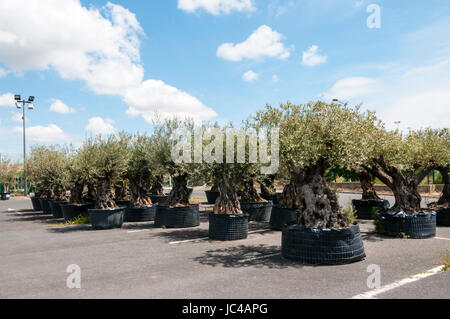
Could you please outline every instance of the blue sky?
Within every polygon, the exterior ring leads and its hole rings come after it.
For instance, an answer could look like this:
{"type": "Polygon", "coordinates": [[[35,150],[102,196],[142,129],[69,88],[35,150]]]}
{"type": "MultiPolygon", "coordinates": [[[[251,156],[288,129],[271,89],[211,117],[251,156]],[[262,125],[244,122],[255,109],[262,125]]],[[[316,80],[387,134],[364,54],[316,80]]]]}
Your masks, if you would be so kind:
{"type": "Polygon", "coordinates": [[[363,103],[365,109],[375,110],[391,129],[398,120],[402,129],[428,126],[449,127],[450,119],[450,3],[446,0],[417,1],[313,0],[138,0],[116,1],[38,0],[0,0],[0,152],[5,156],[19,160],[22,152],[21,121],[10,94],[36,95],[35,110],[27,111],[28,145],[72,142],[78,146],[87,135],[125,130],[131,132],[148,132],[156,109],[162,118],[175,114],[188,115],[200,120],[208,119],[238,123],[266,104],[277,105],[282,102],[302,103],[318,99],[329,101],[335,97],[351,104],[363,103]],[[366,12],[369,5],[376,5],[380,8],[381,28],[369,28],[366,21],[372,12],[366,12]]]}

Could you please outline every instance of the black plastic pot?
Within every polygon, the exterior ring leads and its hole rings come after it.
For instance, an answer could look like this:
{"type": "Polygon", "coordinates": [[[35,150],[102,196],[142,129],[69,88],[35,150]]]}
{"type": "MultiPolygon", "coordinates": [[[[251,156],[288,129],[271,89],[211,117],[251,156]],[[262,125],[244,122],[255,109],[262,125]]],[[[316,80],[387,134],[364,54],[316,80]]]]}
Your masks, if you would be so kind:
{"type": "Polygon", "coordinates": [[[270,202],[254,203],[240,203],[241,209],[242,210],[244,214],[248,214],[249,216],[249,221],[256,221],[269,222],[270,219],[273,206],[273,202],[269,201],[270,202]]]}
{"type": "Polygon", "coordinates": [[[406,237],[416,239],[420,239],[434,237],[436,234],[436,212],[430,212],[428,213],[422,212],[411,215],[407,215],[404,213],[397,213],[386,210],[380,210],[376,212],[377,218],[377,230],[380,234],[392,237],[406,237]]]}
{"type": "Polygon", "coordinates": [[[352,263],[363,260],[366,256],[360,232],[359,224],[351,227],[343,229],[316,229],[303,226],[292,226],[286,225],[283,229],[281,251],[284,258],[300,262],[304,264],[321,265],[335,265],[352,263]]]}
{"type": "Polygon", "coordinates": [[[129,206],[125,208],[124,217],[124,221],[127,222],[139,222],[154,221],[155,219],[156,211],[158,204],[152,204],[154,205],[146,206],[129,206]]]}
{"type": "Polygon", "coordinates": [[[370,220],[374,219],[374,215],[377,210],[384,209],[388,209],[390,205],[388,201],[386,200],[362,200],[364,199],[358,200],[356,199],[351,201],[356,211],[356,214],[358,219],[366,220],[370,220]]]}
{"type": "Polygon", "coordinates": [[[35,197],[31,197],[32,205],[33,206],[33,210],[38,211],[42,211],[40,200],[39,198],[35,197]]]}
{"type": "Polygon", "coordinates": [[[120,207],[126,207],[131,205],[131,201],[127,200],[128,201],[115,201],[116,205],[120,207]]]}
{"type": "Polygon", "coordinates": [[[288,224],[296,223],[298,220],[298,211],[289,209],[283,208],[278,205],[274,205],[276,206],[273,206],[271,215],[270,220],[270,227],[275,230],[282,230],[285,225],[288,224]]]}
{"type": "Polygon", "coordinates": [[[51,209],[49,203],[49,199],[45,198],[40,198],[39,201],[41,205],[41,208],[44,214],[52,214],[51,209]]]}
{"type": "Polygon", "coordinates": [[[124,218],[124,213],[125,207],[120,207],[115,209],[88,209],[88,211],[92,227],[99,230],[103,229],[120,228],[122,227],[124,218]]]}
{"type": "Polygon", "coordinates": [[[217,198],[219,197],[220,193],[221,192],[215,191],[205,191],[205,192],[207,199],[208,204],[215,204],[217,198]]]}
{"type": "Polygon", "coordinates": [[[446,208],[445,208],[437,210],[437,215],[436,217],[437,225],[442,226],[450,226],[450,207],[446,208]]]}
{"type": "Polygon", "coordinates": [[[200,225],[199,205],[193,205],[181,207],[177,207],[163,206],[158,205],[157,207],[155,219],[155,227],[178,228],[183,228],[196,227],[200,225]]]}
{"type": "Polygon", "coordinates": [[[60,204],[64,220],[67,222],[75,219],[81,216],[88,216],[88,212],[89,206],[88,204],[79,205],[65,204],[60,204]]]}
{"type": "Polygon", "coordinates": [[[53,200],[49,200],[50,209],[52,214],[54,218],[63,218],[63,214],[61,208],[61,204],[68,204],[66,203],[60,202],[53,200]]]}
{"type": "Polygon", "coordinates": [[[279,201],[280,199],[281,193],[275,193],[277,194],[269,195],[262,195],[261,193],[261,197],[265,199],[265,200],[272,201],[274,205],[279,205],[279,201]]]}
{"type": "Polygon", "coordinates": [[[0,199],[3,200],[9,200],[10,198],[10,193],[0,193],[0,199]]]}
{"type": "Polygon", "coordinates": [[[227,241],[246,239],[248,235],[248,214],[232,215],[222,215],[211,213],[209,215],[209,238],[216,240],[227,241]]]}
{"type": "Polygon", "coordinates": [[[158,203],[160,205],[166,205],[168,202],[168,195],[153,195],[151,194],[149,195],[152,202],[153,204],[158,203]]]}

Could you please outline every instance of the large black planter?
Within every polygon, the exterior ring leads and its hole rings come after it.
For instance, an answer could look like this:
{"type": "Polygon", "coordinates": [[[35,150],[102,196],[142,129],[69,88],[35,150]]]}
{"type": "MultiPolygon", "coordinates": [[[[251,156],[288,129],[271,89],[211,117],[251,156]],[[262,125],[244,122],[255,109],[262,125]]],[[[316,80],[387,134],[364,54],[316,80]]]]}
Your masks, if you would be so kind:
{"type": "Polygon", "coordinates": [[[205,192],[207,199],[208,204],[215,204],[217,198],[219,197],[220,193],[221,192],[215,191],[205,191],[205,192]]]}
{"type": "Polygon", "coordinates": [[[278,205],[274,205],[276,206],[273,206],[271,215],[270,220],[270,227],[275,230],[282,230],[285,225],[288,224],[296,223],[298,220],[298,211],[289,209],[283,208],[278,205]]]}
{"type": "Polygon", "coordinates": [[[127,222],[139,222],[154,221],[155,219],[156,211],[158,204],[152,204],[154,205],[146,206],[129,206],[125,208],[124,217],[124,221],[127,222]]]}
{"type": "Polygon", "coordinates": [[[3,200],[9,200],[10,198],[10,193],[0,193],[0,199],[3,200]]]}
{"type": "Polygon", "coordinates": [[[116,205],[120,207],[126,207],[131,205],[131,201],[127,200],[125,201],[115,201],[116,205]]]}
{"type": "Polygon", "coordinates": [[[63,218],[63,214],[61,208],[61,204],[68,204],[66,203],[60,202],[53,200],[49,200],[50,209],[52,214],[54,218],[63,218]]]}
{"type": "Polygon", "coordinates": [[[80,205],[64,204],[60,204],[61,208],[63,216],[63,217],[66,222],[71,221],[81,216],[83,216],[87,217],[88,215],[88,210],[90,206],[87,204],[80,205]]]}
{"type": "Polygon", "coordinates": [[[370,220],[374,219],[375,212],[380,209],[388,209],[390,205],[388,201],[386,200],[356,200],[356,199],[351,201],[356,211],[357,218],[359,219],[366,220],[370,220]]]}
{"type": "Polygon", "coordinates": [[[211,213],[209,215],[209,238],[216,240],[227,241],[246,239],[248,235],[248,214],[234,215],[222,215],[211,213]]]}
{"type": "Polygon", "coordinates": [[[437,215],[436,219],[437,221],[437,225],[440,226],[450,226],[450,207],[446,207],[448,208],[444,208],[437,210],[436,209],[437,215]]]}
{"type": "Polygon", "coordinates": [[[121,228],[123,224],[124,216],[124,212],[125,208],[123,207],[113,209],[89,209],[88,211],[92,227],[99,230],[102,229],[121,228]]]}
{"type": "Polygon", "coordinates": [[[273,206],[273,202],[269,201],[270,202],[254,203],[240,203],[241,209],[242,210],[244,214],[248,214],[249,216],[249,221],[256,221],[269,222],[270,219],[273,206]]]}
{"type": "Polygon", "coordinates": [[[49,203],[50,200],[46,198],[41,198],[39,199],[41,206],[41,208],[44,214],[52,214],[51,209],[49,203]]]}
{"type": "Polygon", "coordinates": [[[152,202],[153,204],[158,203],[160,205],[166,205],[168,202],[168,195],[153,195],[151,194],[149,195],[152,202]]]}
{"type": "Polygon", "coordinates": [[[193,205],[181,207],[176,207],[162,206],[158,205],[157,207],[155,219],[155,227],[178,228],[183,228],[196,227],[200,225],[199,205],[193,205]]]}
{"type": "Polygon", "coordinates": [[[275,193],[277,194],[269,195],[262,195],[261,193],[261,197],[265,199],[265,200],[272,201],[274,205],[279,205],[279,201],[280,199],[281,193],[275,193]]]}
{"type": "Polygon", "coordinates": [[[376,212],[377,218],[377,230],[380,234],[392,237],[404,237],[418,239],[434,237],[436,234],[436,212],[430,212],[428,213],[422,212],[411,215],[407,215],[403,213],[397,213],[386,210],[380,210],[376,212]]]}
{"type": "Polygon", "coordinates": [[[315,229],[303,226],[292,226],[286,225],[283,229],[281,251],[284,258],[300,262],[304,264],[321,265],[335,265],[352,263],[362,260],[366,257],[360,231],[359,225],[355,225],[351,227],[343,229],[315,229]]]}
{"type": "Polygon", "coordinates": [[[42,211],[40,200],[39,198],[35,197],[31,197],[32,204],[34,212],[35,211],[42,211]]]}

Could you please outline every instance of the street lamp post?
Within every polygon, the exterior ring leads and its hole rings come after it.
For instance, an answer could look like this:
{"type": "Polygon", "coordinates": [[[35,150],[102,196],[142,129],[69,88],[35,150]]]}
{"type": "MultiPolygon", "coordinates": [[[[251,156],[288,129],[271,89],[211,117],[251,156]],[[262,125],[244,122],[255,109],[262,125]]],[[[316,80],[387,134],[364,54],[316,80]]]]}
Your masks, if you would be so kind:
{"type": "Polygon", "coordinates": [[[335,97],[332,101],[332,102],[341,104],[342,105],[345,107],[349,106],[348,105],[348,102],[343,102],[336,98],[335,97]]]}
{"type": "Polygon", "coordinates": [[[15,95],[15,101],[16,106],[18,109],[22,108],[23,112],[23,118],[22,116],[23,122],[23,154],[24,176],[24,194],[26,197],[28,192],[27,189],[27,185],[26,166],[26,136],[25,134],[26,128],[25,107],[27,103],[29,111],[34,109],[34,96],[29,96],[28,100],[21,100],[21,96],[19,95],[15,95]]]}

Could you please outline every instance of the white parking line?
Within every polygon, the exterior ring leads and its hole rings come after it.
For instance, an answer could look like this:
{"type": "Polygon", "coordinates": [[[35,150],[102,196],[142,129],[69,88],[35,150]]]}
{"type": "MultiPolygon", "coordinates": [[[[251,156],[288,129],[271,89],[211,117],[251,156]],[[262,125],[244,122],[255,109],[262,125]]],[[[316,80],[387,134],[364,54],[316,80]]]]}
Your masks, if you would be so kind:
{"type": "Polygon", "coordinates": [[[274,253],[276,254],[272,254],[261,256],[239,260],[238,263],[242,263],[256,260],[268,258],[281,255],[281,253],[274,253]]]}
{"type": "MultiPolygon", "coordinates": [[[[186,240],[178,241],[169,242],[169,244],[177,244],[190,242],[194,242],[207,240],[211,239],[208,237],[205,237],[201,238],[190,239],[186,240]]],[[[264,230],[251,231],[247,233],[249,234],[260,233],[268,231],[272,231],[268,229],[264,229],[264,230]]]]}
{"type": "Polygon", "coordinates": [[[435,239],[446,240],[450,240],[449,238],[435,237],[435,239]]]}
{"type": "Polygon", "coordinates": [[[350,299],[373,299],[378,295],[399,287],[403,286],[403,285],[417,281],[439,273],[444,267],[444,265],[440,266],[429,270],[424,273],[419,274],[403,279],[387,285],[377,289],[372,290],[362,294],[356,295],[350,299]]]}
{"type": "Polygon", "coordinates": [[[142,229],[144,230],[139,230],[127,231],[127,233],[135,233],[149,231],[149,229],[142,229]]]}

